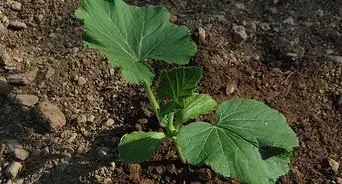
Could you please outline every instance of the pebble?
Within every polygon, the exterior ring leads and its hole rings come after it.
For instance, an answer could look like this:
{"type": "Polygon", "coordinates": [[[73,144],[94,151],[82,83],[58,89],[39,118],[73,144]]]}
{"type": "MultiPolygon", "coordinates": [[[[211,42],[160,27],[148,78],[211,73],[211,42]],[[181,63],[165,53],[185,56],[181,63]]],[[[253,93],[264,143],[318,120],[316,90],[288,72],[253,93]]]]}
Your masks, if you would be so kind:
{"type": "Polygon", "coordinates": [[[45,77],[46,79],[50,79],[55,73],[55,71],[52,67],[48,67],[47,72],[46,71],[45,77]]]}
{"type": "Polygon", "coordinates": [[[87,119],[88,122],[93,123],[95,119],[95,116],[94,115],[90,115],[87,119]]]}
{"type": "Polygon", "coordinates": [[[329,56],[330,59],[337,62],[337,63],[342,64],[342,56],[329,56]]]}
{"type": "Polygon", "coordinates": [[[74,143],[74,141],[77,137],[77,133],[73,133],[70,138],[69,138],[67,142],[71,144],[73,141],[74,143]]]}
{"type": "Polygon", "coordinates": [[[234,6],[240,10],[245,10],[246,8],[244,4],[239,2],[235,4],[236,5],[234,6]]]}
{"type": "Polygon", "coordinates": [[[223,15],[218,15],[217,18],[218,21],[222,23],[228,22],[227,21],[227,20],[225,16],[223,15]]]}
{"type": "Polygon", "coordinates": [[[21,161],[22,161],[26,160],[29,156],[29,152],[21,148],[17,148],[14,150],[14,154],[15,158],[21,161]]]}
{"type": "Polygon", "coordinates": [[[173,15],[171,15],[170,20],[171,23],[173,23],[177,22],[178,18],[177,16],[173,15]]]}
{"type": "Polygon", "coordinates": [[[320,9],[318,9],[318,11],[317,9],[315,13],[320,17],[323,17],[324,15],[324,10],[320,9]]]}
{"type": "Polygon", "coordinates": [[[111,164],[111,167],[116,168],[116,163],[115,162],[111,162],[110,166],[111,164]]]}
{"type": "Polygon", "coordinates": [[[115,121],[111,118],[109,118],[106,123],[106,126],[110,126],[109,127],[114,125],[115,121]]]}
{"type": "Polygon", "coordinates": [[[330,166],[334,173],[338,173],[339,167],[339,163],[333,159],[329,157],[327,159],[330,166]]]}
{"type": "Polygon", "coordinates": [[[48,128],[51,132],[55,132],[59,130],[66,125],[66,119],[63,113],[56,105],[52,104],[49,102],[41,102],[41,103],[37,105],[36,110],[37,114],[37,118],[43,125],[44,126],[48,128]]]}
{"type": "Polygon", "coordinates": [[[23,74],[12,74],[8,76],[7,79],[7,80],[9,84],[24,85],[29,84],[29,82],[25,75],[23,74]]]}
{"type": "Polygon", "coordinates": [[[25,106],[31,107],[35,105],[37,102],[38,104],[39,98],[37,96],[33,95],[27,95],[23,94],[21,95],[17,95],[16,97],[17,103],[25,106]]]}
{"type": "Polygon", "coordinates": [[[334,50],[332,49],[327,49],[326,52],[326,54],[330,55],[334,53],[334,50]]]}
{"type": "Polygon", "coordinates": [[[77,82],[78,80],[78,85],[82,85],[81,86],[83,85],[87,83],[85,82],[87,82],[85,78],[82,77],[78,77],[78,78],[77,82]]]}
{"type": "Polygon", "coordinates": [[[142,119],[138,119],[138,123],[142,125],[144,125],[148,123],[148,119],[144,118],[140,118],[142,119]]]}
{"type": "Polygon", "coordinates": [[[289,17],[282,22],[285,24],[294,25],[294,19],[291,17],[289,17]]]}
{"type": "Polygon", "coordinates": [[[267,31],[271,30],[271,28],[269,24],[267,23],[262,23],[261,22],[260,27],[263,31],[267,31]]]}
{"type": "Polygon", "coordinates": [[[6,25],[6,28],[9,24],[9,20],[7,16],[3,16],[2,19],[3,20],[1,20],[5,27],[6,25]]]}
{"type": "Polygon", "coordinates": [[[0,22],[0,33],[4,33],[6,31],[6,27],[0,22]]]}
{"type": "Polygon", "coordinates": [[[6,168],[5,172],[6,176],[8,176],[10,178],[15,178],[19,172],[21,170],[22,166],[19,162],[13,162],[6,168]]]}
{"type": "Polygon", "coordinates": [[[204,28],[200,27],[198,29],[199,37],[200,41],[204,42],[206,38],[206,32],[204,28]]]}
{"type": "Polygon", "coordinates": [[[14,1],[12,1],[11,4],[11,9],[17,11],[21,11],[22,7],[22,4],[18,2],[14,1]]]}
{"type": "Polygon", "coordinates": [[[10,21],[9,25],[7,26],[11,29],[16,30],[22,30],[27,28],[27,25],[25,23],[18,21],[10,21]]]}
{"type": "Polygon", "coordinates": [[[48,155],[50,152],[49,147],[44,147],[41,151],[42,154],[44,155],[48,155]]]}
{"type": "Polygon", "coordinates": [[[234,93],[236,91],[237,87],[236,83],[228,83],[228,85],[226,87],[226,95],[230,95],[234,93]]]}
{"type": "Polygon", "coordinates": [[[248,37],[248,35],[247,34],[244,26],[240,26],[235,24],[233,24],[233,42],[236,44],[240,44],[246,41],[248,37]]]}
{"type": "Polygon", "coordinates": [[[15,68],[16,64],[13,60],[6,51],[2,56],[1,59],[1,64],[5,66],[5,69],[10,70],[16,69],[15,68]]]}

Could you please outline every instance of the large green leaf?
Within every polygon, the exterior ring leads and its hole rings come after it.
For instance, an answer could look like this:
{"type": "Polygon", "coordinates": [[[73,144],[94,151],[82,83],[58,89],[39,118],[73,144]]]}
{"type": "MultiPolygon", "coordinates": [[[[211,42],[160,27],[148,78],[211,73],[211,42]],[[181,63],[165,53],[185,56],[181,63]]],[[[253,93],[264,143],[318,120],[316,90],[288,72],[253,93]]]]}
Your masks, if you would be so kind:
{"type": "Polygon", "coordinates": [[[197,118],[199,115],[208,113],[214,110],[217,105],[216,101],[210,96],[208,95],[198,94],[194,94],[194,95],[187,98],[183,100],[184,106],[184,107],[175,113],[175,126],[176,128],[180,127],[183,123],[187,122],[188,120],[197,118]]]}
{"type": "Polygon", "coordinates": [[[294,133],[287,124],[283,115],[277,111],[268,107],[260,102],[253,100],[236,99],[222,103],[217,110],[217,119],[214,125],[203,122],[193,123],[182,128],[177,136],[176,143],[181,149],[188,162],[195,165],[199,165],[206,164],[211,166],[213,170],[225,176],[236,177],[250,184],[262,184],[275,183],[278,177],[286,173],[289,169],[290,157],[289,153],[293,147],[298,146],[298,141],[294,133]]]}
{"type": "Polygon", "coordinates": [[[118,150],[120,154],[120,160],[124,163],[138,163],[146,160],[150,158],[153,153],[157,150],[164,139],[166,138],[164,133],[154,132],[135,132],[128,134],[124,135],[124,136],[120,142],[118,148],[118,150]]]}
{"type": "Polygon", "coordinates": [[[153,70],[145,63],[144,59],[157,59],[165,61],[169,63],[186,64],[189,62],[189,58],[196,53],[196,45],[191,41],[188,28],[184,26],[179,26],[169,23],[170,15],[167,9],[161,6],[151,6],[139,7],[127,5],[123,0],[82,0],[82,5],[75,13],[76,17],[84,21],[85,27],[83,38],[85,45],[91,48],[97,49],[109,58],[111,65],[122,68],[123,75],[129,82],[136,83],[146,83],[151,84],[154,76],[153,70]]]}
{"type": "Polygon", "coordinates": [[[185,67],[183,68],[176,68],[169,71],[163,72],[161,73],[160,77],[160,81],[158,85],[156,90],[160,100],[172,99],[175,102],[181,105],[181,99],[188,97],[192,95],[194,90],[196,89],[201,77],[202,70],[198,67],[185,67]]]}

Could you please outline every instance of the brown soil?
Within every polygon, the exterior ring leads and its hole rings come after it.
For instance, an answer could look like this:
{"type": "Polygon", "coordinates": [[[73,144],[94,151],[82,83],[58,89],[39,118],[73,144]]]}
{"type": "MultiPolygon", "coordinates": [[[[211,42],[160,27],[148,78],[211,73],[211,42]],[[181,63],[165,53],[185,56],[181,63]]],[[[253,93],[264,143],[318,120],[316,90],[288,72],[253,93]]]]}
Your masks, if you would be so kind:
{"type": "MultiPolygon", "coordinates": [[[[19,106],[10,99],[0,101],[0,183],[9,183],[20,180],[26,183],[112,183],[206,183],[240,183],[236,180],[222,177],[204,167],[198,168],[181,164],[177,159],[176,151],[170,142],[165,142],[160,150],[147,162],[140,165],[123,165],[118,158],[117,145],[122,135],[135,130],[156,130],[155,118],[148,109],[147,99],[142,87],[128,84],[121,78],[119,69],[112,69],[105,59],[96,52],[83,47],[80,37],[83,25],[74,18],[73,13],[79,6],[78,0],[20,0],[23,6],[21,11],[13,11],[10,7],[10,0],[1,0],[0,5],[0,21],[5,15],[10,20],[19,20],[26,23],[28,27],[24,30],[0,29],[0,53],[7,52],[17,63],[14,70],[7,70],[0,66],[0,76],[7,76],[12,73],[22,73],[38,68],[37,78],[28,85],[10,85],[11,94],[32,94],[38,96],[41,102],[47,100],[58,105],[67,118],[67,125],[59,132],[49,133],[37,122],[30,108],[19,106]],[[1,145],[12,138],[16,140],[32,155],[23,162],[24,167],[15,180],[7,178],[4,174],[4,167],[13,160],[7,149],[2,152],[1,145]],[[83,85],[77,85],[76,77],[84,77],[87,82],[83,85]],[[56,72],[48,80],[45,73],[51,68],[56,72]],[[101,156],[98,151],[104,148],[111,148],[107,152],[107,156],[101,156]],[[80,120],[82,116],[87,117],[94,116],[94,120],[85,122],[80,120]],[[114,126],[105,126],[109,117],[115,120],[114,126]],[[65,157],[65,150],[72,150],[71,159],[65,157]],[[148,119],[148,124],[138,123],[141,118],[148,119]],[[77,135],[75,141],[68,141],[73,135],[77,135]],[[33,154],[39,152],[46,152],[48,147],[48,154],[33,154]]],[[[166,6],[172,14],[177,16],[177,24],[185,24],[193,30],[193,37],[199,46],[198,53],[191,59],[191,65],[203,66],[204,75],[198,91],[212,95],[219,102],[236,97],[254,98],[262,101],[285,114],[289,124],[299,137],[300,146],[294,150],[291,171],[279,179],[277,183],[335,183],[342,174],[341,169],[336,174],[326,162],[329,157],[342,164],[342,63],[331,59],[331,56],[342,56],[342,1],[300,0],[282,0],[275,6],[272,0],[255,1],[208,0],[152,0],[131,2],[138,5],[155,4],[166,6]],[[249,36],[246,42],[241,45],[234,45],[232,38],[232,24],[244,25],[249,36]],[[206,40],[200,42],[197,31],[198,27],[206,29],[206,40]],[[227,93],[234,84],[238,88],[231,94],[227,93]]],[[[201,118],[211,119],[211,116],[201,118]]]]}

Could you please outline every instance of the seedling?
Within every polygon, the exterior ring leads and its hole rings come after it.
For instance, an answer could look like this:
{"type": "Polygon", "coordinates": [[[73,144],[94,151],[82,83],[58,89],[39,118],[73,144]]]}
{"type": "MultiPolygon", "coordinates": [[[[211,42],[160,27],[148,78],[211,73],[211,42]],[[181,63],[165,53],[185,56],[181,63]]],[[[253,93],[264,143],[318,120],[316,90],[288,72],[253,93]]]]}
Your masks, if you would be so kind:
{"type": "Polygon", "coordinates": [[[148,98],[161,127],[163,127],[164,132],[134,132],[124,135],[119,144],[120,159],[124,163],[138,163],[148,160],[165,139],[172,139],[175,143],[178,155],[182,162],[200,166],[205,164],[210,166],[215,171],[225,176],[234,177],[252,184],[258,184],[275,183],[278,177],[288,172],[292,148],[299,145],[295,134],[287,124],[284,116],[277,111],[256,100],[236,99],[224,102],[217,107],[216,101],[208,95],[194,93],[201,78],[202,70],[198,67],[182,67],[162,72],[156,85],[156,96],[151,88],[155,75],[153,70],[148,63],[152,58],[172,64],[187,64],[191,56],[195,54],[197,49],[195,44],[191,41],[188,28],[184,26],[178,26],[169,22],[170,15],[167,9],[161,6],[151,6],[139,7],[127,5],[121,0],[82,0],[83,5],[76,12],[76,17],[84,21],[85,27],[83,38],[85,45],[91,48],[99,50],[102,54],[106,55],[112,65],[121,68],[123,77],[131,83],[143,85],[148,98]],[[208,113],[216,109],[216,120],[214,123],[200,122],[185,124],[200,115],[208,113]]]}

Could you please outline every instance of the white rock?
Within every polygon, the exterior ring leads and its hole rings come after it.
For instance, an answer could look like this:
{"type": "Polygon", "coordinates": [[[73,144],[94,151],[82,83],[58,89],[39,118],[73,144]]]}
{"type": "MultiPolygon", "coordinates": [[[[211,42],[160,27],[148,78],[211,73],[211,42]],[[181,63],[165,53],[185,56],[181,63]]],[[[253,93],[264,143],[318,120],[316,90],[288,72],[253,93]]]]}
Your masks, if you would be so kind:
{"type": "Polygon", "coordinates": [[[115,121],[111,118],[109,118],[106,123],[106,126],[110,126],[109,127],[113,125],[114,125],[115,121]]]}
{"type": "Polygon", "coordinates": [[[205,40],[206,36],[206,32],[204,28],[200,27],[198,29],[199,34],[199,38],[203,43],[205,40]]]}
{"type": "Polygon", "coordinates": [[[14,155],[16,159],[23,161],[27,159],[29,155],[29,152],[25,150],[20,148],[16,148],[14,151],[14,155]]]}
{"type": "Polygon", "coordinates": [[[85,78],[81,77],[78,77],[78,81],[77,79],[78,83],[78,85],[83,85],[87,83],[85,82],[87,82],[85,78]]]}
{"type": "Polygon", "coordinates": [[[21,95],[17,95],[16,98],[17,102],[22,105],[30,107],[36,105],[34,104],[38,103],[39,99],[37,96],[33,95],[27,95],[23,94],[21,95]]]}
{"type": "Polygon", "coordinates": [[[244,26],[240,26],[235,24],[233,24],[233,40],[235,44],[240,44],[246,41],[248,37],[248,35],[247,34],[244,26]]]}
{"type": "Polygon", "coordinates": [[[336,173],[338,173],[339,167],[339,163],[333,159],[329,157],[328,158],[328,162],[332,170],[336,173]]]}
{"type": "Polygon", "coordinates": [[[9,25],[7,26],[10,28],[16,30],[22,30],[27,28],[27,25],[25,23],[18,21],[10,21],[9,25]]]}
{"type": "Polygon", "coordinates": [[[15,178],[19,172],[21,170],[22,166],[19,162],[13,162],[6,168],[5,172],[6,176],[10,177],[11,178],[15,178]]]}
{"type": "Polygon", "coordinates": [[[64,115],[57,106],[48,102],[43,102],[39,104],[38,104],[36,108],[37,115],[37,119],[43,124],[43,126],[47,127],[51,132],[55,132],[59,130],[66,125],[66,119],[64,115]]]}
{"type": "Polygon", "coordinates": [[[294,19],[291,17],[289,17],[282,22],[285,24],[294,25],[294,19]]]}
{"type": "Polygon", "coordinates": [[[22,7],[22,4],[18,2],[14,1],[12,1],[11,4],[11,9],[17,11],[21,11],[22,7]]]}

